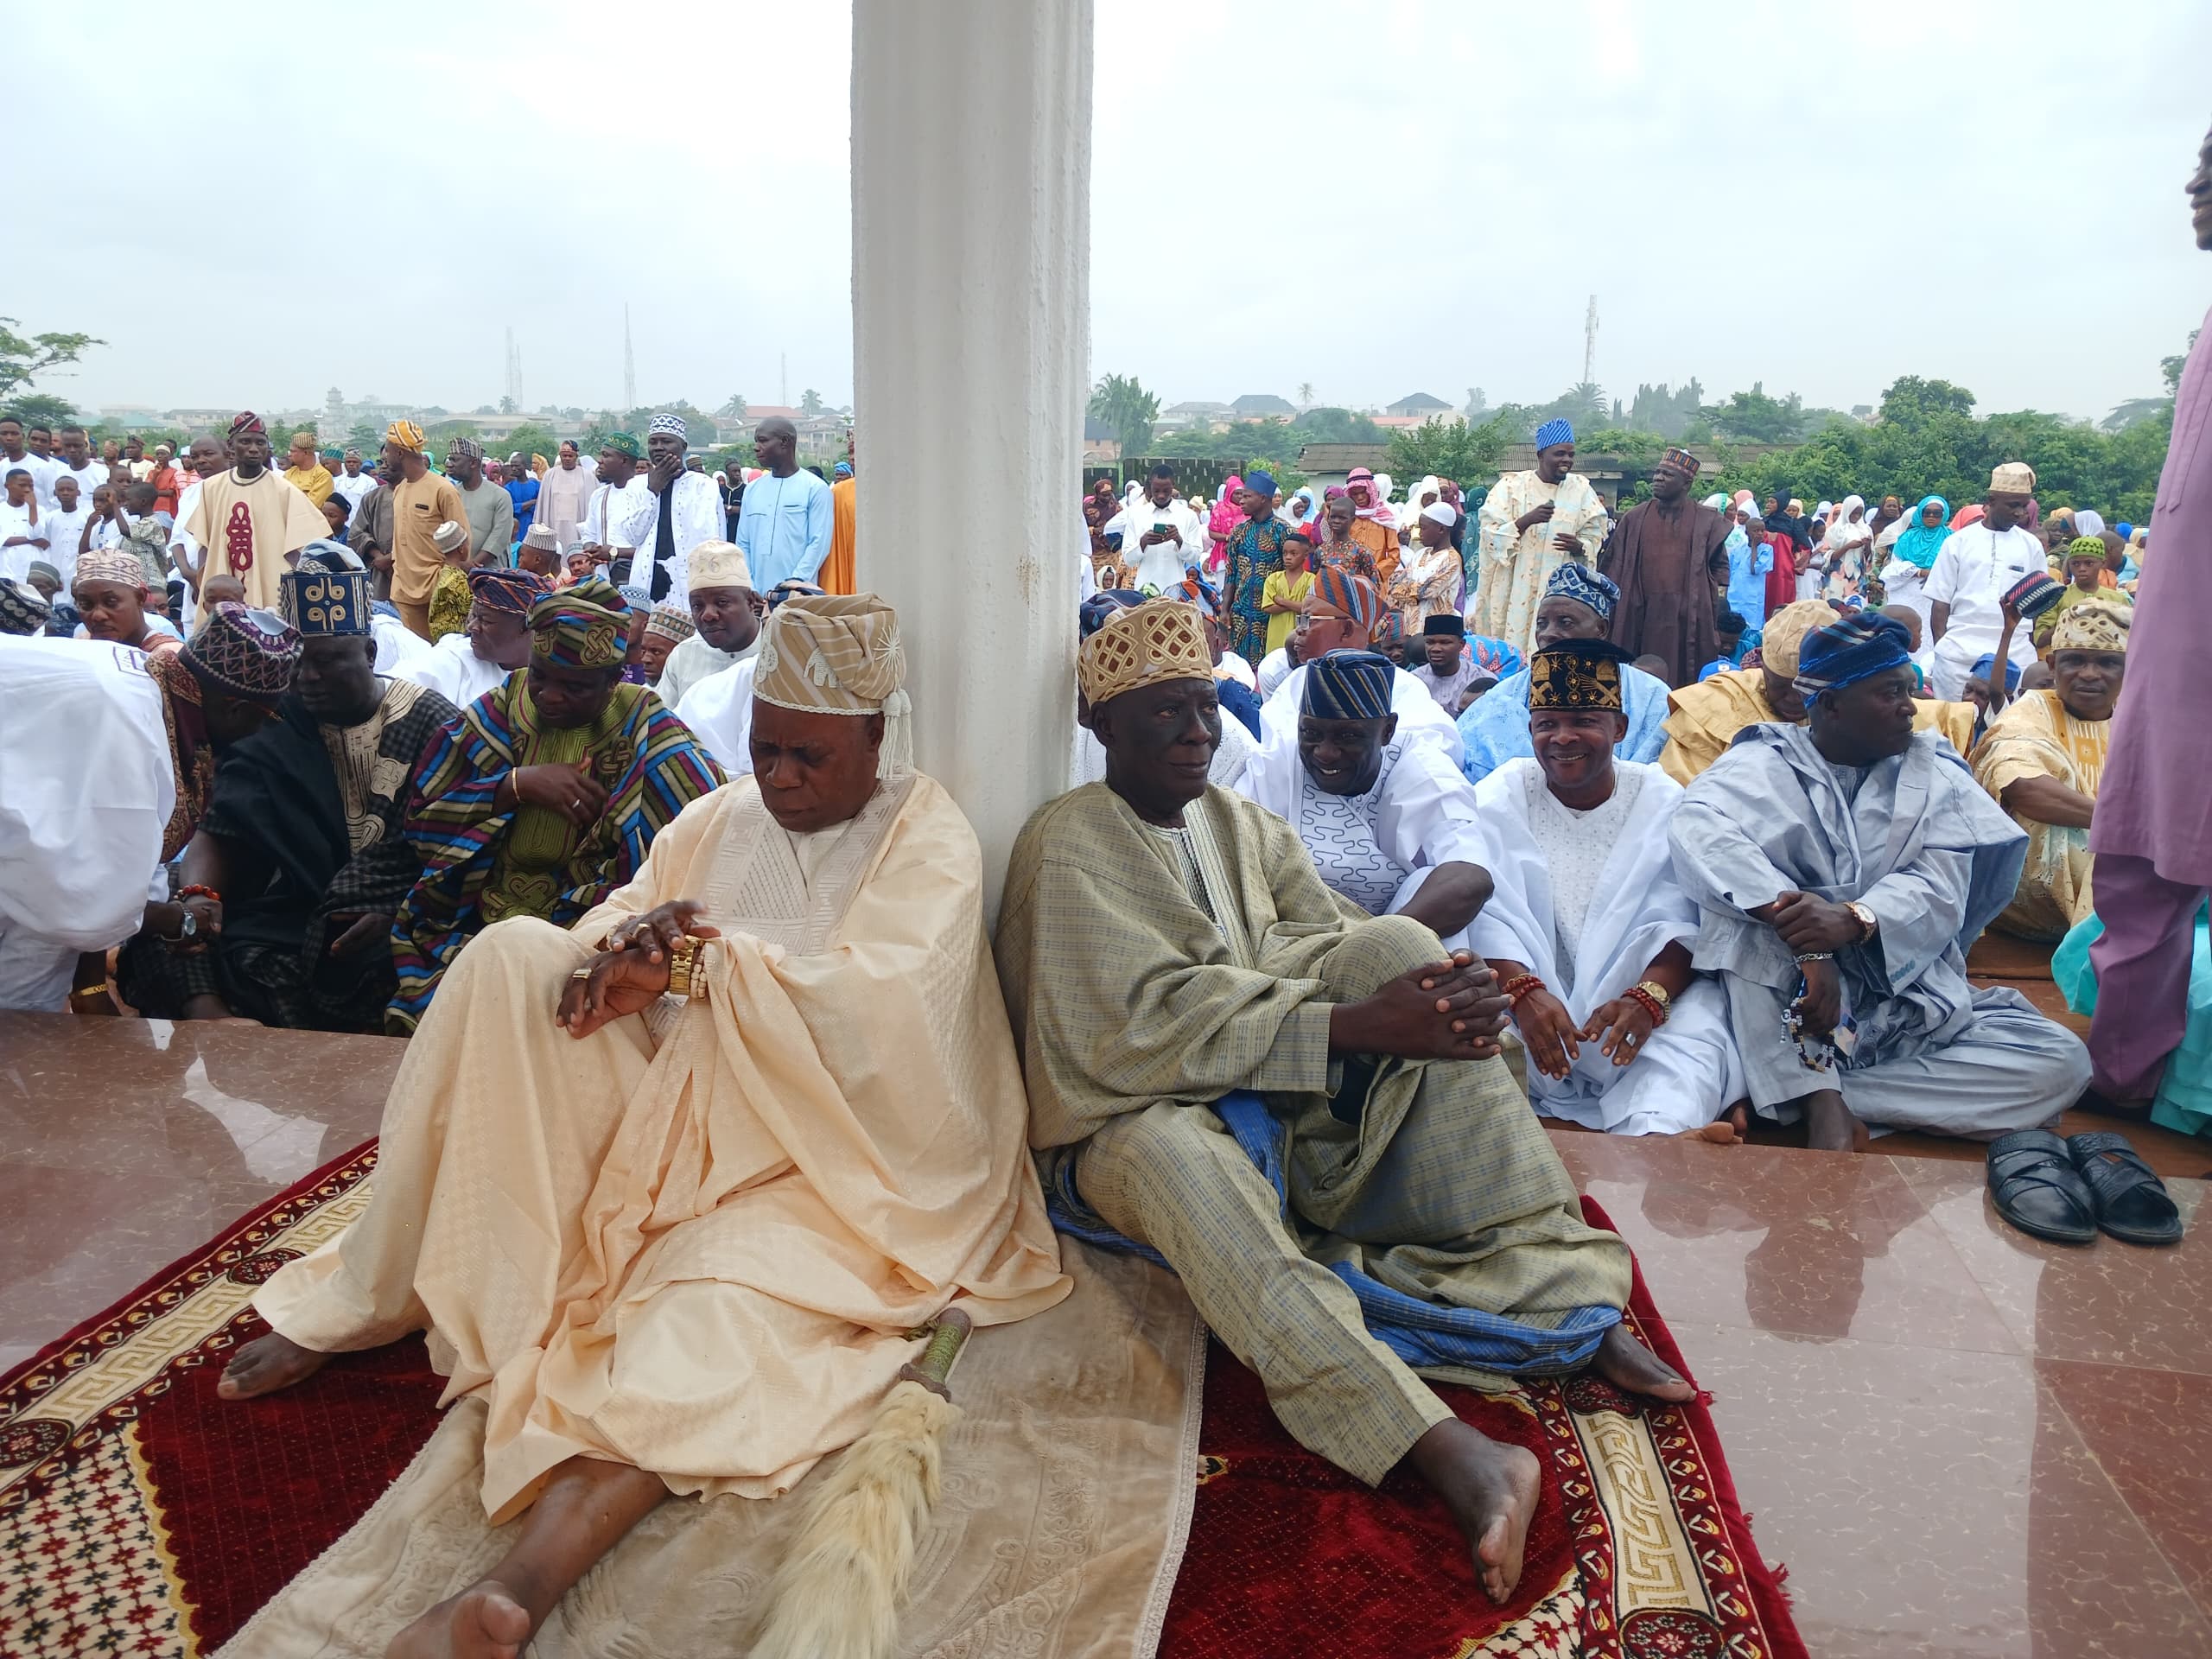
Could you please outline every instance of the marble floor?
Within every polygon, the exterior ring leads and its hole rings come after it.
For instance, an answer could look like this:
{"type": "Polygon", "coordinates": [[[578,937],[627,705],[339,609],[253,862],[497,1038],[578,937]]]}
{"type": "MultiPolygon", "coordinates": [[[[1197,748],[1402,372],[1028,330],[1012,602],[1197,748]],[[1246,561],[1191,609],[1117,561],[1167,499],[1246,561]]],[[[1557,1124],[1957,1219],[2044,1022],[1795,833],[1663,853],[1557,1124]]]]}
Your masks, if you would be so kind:
{"type": "MultiPolygon", "coordinates": [[[[2179,1249],[2152,1253],[2104,1240],[2083,1249],[2044,1245],[2004,1227],[1986,1205],[1980,1164],[1885,1153],[1853,1159],[1763,1145],[1732,1147],[1561,1134],[1561,1155],[1635,1247],[1655,1298],[1714,1406],[1729,1461],[1767,1557],[1786,1563],[1798,1622],[1818,1659],[2076,1658],[2212,1659],[2212,1233],[2196,1228],[2179,1249]]],[[[218,1231],[238,1214],[372,1135],[403,1046],[387,1039],[0,1014],[0,1369],[12,1364],[218,1231]]],[[[2186,1214],[2198,1217],[2205,1183],[2168,1175],[2186,1214]]]]}

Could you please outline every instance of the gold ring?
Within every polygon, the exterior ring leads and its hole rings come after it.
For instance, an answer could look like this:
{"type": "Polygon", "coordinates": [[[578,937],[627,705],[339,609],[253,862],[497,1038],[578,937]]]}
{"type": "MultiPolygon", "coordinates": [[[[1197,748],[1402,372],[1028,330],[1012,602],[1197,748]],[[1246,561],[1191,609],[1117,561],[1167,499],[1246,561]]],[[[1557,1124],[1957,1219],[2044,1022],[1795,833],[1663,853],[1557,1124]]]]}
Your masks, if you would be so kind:
{"type": "Polygon", "coordinates": [[[588,966],[574,969],[569,976],[570,980],[585,980],[589,978],[592,969],[588,966]]]}

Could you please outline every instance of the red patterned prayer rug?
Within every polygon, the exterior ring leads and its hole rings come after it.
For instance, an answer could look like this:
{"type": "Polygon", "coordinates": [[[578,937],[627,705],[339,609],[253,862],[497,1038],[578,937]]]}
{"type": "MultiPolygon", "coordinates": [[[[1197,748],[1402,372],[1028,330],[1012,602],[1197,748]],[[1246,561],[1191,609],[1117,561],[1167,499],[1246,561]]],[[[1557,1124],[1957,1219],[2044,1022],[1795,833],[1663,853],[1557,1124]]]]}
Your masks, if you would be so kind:
{"type": "MultiPolygon", "coordinates": [[[[1210,1347],[1196,1511],[1166,1622],[1162,1659],[1275,1659],[1287,1651],[1373,1659],[1808,1659],[1777,1580],[1755,1548],[1705,1404],[1665,1408],[1624,1395],[1594,1377],[1530,1382],[1503,1396],[1433,1384],[1459,1417],[1493,1438],[1529,1448],[1545,1468],[1517,1593],[1503,1608],[1491,1605],[1475,1579],[1466,1547],[1440,1502],[1414,1478],[1399,1474],[1374,1491],[1295,1443],[1275,1421],[1258,1378],[1215,1343],[1210,1347]]],[[[1644,1343],[1687,1376],[1689,1372],[1637,1270],[1629,1317],[1644,1343]]],[[[1585,1197],[1586,1219],[1612,1231],[1604,1211],[1585,1197]]]]}
{"type": "MultiPolygon", "coordinates": [[[[375,1154],[367,1147],[325,1167],[0,1380],[0,1659],[90,1656],[190,1659],[213,1653],[270,1597],[340,1535],[399,1474],[435,1428],[440,1384],[418,1339],[355,1357],[248,1409],[216,1401],[213,1387],[232,1351],[264,1329],[246,1300],[275,1268],[337,1234],[360,1210],[375,1154]]],[[[1520,1594],[1508,1608],[1489,1607],[1442,1508],[1419,1487],[1395,1481],[1371,1493],[1285,1437],[1254,1377],[1216,1346],[1206,1386],[1197,1513],[1160,1650],[1171,1659],[1274,1659],[1286,1650],[1403,1659],[1579,1654],[1625,1659],[1805,1659],[1778,1589],[1755,1553],[1703,1407],[1650,1411],[1587,1382],[1539,1385],[1499,1399],[1444,1389],[1463,1418],[1536,1451],[1548,1466],[1520,1594]]],[[[1643,1337],[1673,1364],[1681,1361],[1637,1278],[1632,1313],[1643,1337]]]]}

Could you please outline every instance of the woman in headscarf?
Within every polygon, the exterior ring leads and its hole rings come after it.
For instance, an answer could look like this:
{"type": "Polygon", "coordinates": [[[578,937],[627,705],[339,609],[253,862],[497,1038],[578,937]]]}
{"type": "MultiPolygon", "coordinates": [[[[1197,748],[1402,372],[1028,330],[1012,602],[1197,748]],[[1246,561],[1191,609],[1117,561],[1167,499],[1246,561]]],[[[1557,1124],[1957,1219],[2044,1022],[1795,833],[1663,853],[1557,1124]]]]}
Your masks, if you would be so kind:
{"type": "Polygon", "coordinates": [[[1283,515],[1290,527],[1312,534],[1318,531],[1319,507],[1315,493],[1310,486],[1305,486],[1292,493],[1283,509],[1283,515]]]}
{"type": "Polygon", "coordinates": [[[1770,594],[1769,613],[1797,601],[1799,578],[1808,571],[1814,544],[1807,524],[1802,515],[1802,503],[1788,495],[1785,487],[1777,485],[1768,499],[1770,504],[1763,521],[1775,551],[1775,571],[1778,578],[1787,577],[1788,588],[1770,594]]]}
{"type": "Polygon", "coordinates": [[[1891,545],[1888,559],[1879,572],[1885,592],[1885,603],[1906,606],[1920,618],[1923,639],[1930,634],[1932,604],[1924,593],[1925,582],[1941,547],[1950,533],[1947,522],[1949,509],[1942,496],[1929,494],[1900,522],[1904,525],[1891,545]]]}
{"type": "Polygon", "coordinates": [[[1233,474],[1225,480],[1208,520],[1208,533],[1211,544],[1208,569],[1217,573],[1222,569],[1225,556],[1225,543],[1230,534],[1244,518],[1241,505],[1243,485],[1241,476],[1233,474]]]}
{"type": "Polygon", "coordinates": [[[1863,498],[1854,494],[1847,496],[1834,509],[1821,547],[1824,570],[1822,595],[1838,606],[1861,596],[1867,550],[1872,542],[1872,529],[1865,522],[1863,498]]]}

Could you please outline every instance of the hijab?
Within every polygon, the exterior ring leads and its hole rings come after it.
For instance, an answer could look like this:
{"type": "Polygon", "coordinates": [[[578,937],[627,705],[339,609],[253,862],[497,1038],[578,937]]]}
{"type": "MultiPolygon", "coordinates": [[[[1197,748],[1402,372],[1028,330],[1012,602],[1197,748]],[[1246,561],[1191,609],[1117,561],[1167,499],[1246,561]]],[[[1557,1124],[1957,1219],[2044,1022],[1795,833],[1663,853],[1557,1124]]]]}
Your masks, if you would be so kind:
{"type": "Polygon", "coordinates": [[[1924,572],[1931,569],[1940,548],[1950,533],[1947,522],[1949,511],[1945,499],[1931,493],[1924,498],[1911,510],[1905,521],[1907,527],[1899,533],[1892,548],[1897,557],[1924,572]],[[1939,510],[1938,524],[1932,529],[1923,524],[1923,514],[1930,505],[1939,510]]]}

